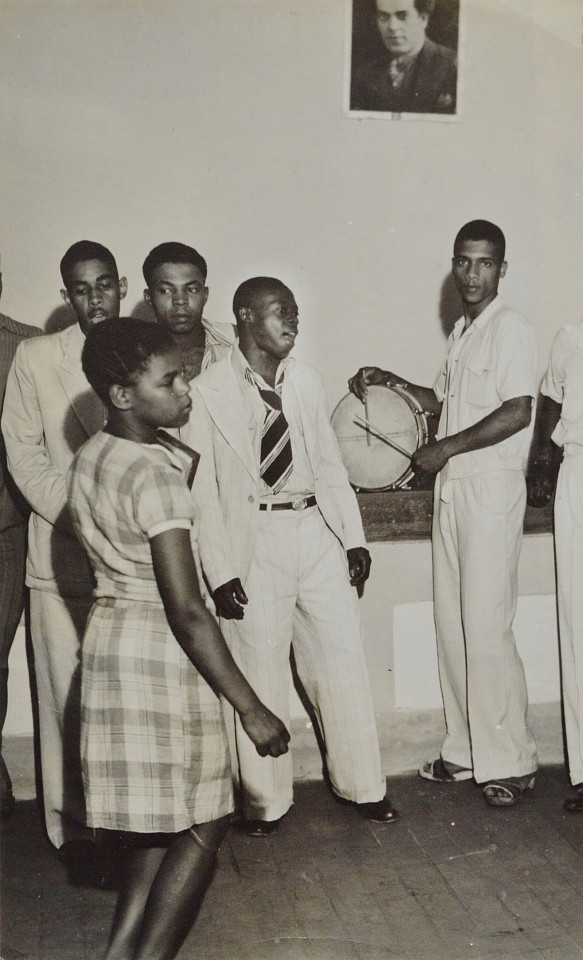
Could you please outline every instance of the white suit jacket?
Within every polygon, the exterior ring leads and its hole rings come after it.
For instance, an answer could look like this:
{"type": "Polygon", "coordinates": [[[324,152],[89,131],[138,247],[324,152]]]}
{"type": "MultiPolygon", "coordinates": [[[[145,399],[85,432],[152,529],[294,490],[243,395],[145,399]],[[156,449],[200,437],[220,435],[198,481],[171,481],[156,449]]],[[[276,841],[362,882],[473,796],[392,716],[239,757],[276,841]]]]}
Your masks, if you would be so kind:
{"type": "Polygon", "coordinates": [[[75,537],[54,526],[65,510],[67,501],[65,476],[75,453],[83,443],[104,425],[104,407],[84,376],[81,366],[81,353],[85,338],[77,324],[60,332],[25,341],[19,345],[7,382],[2,422],[9,469],[16,483],[32,508],[29,531],[29,548],[27,564],[27,582],[29,586],[60,593],[64,596],[91,596],[93,580],[85,553],[75,537]]]}
{"type": "MultiPolygon", "coordinates": [[[[260,479],[258,459],[255,452],[255,436],[258,426],[247,412],[231,352],[229,356],[213,366],[193,381],[193,408],[188,427],[180,433],[186,442],[202,453],[193,491],[201,512],[199,544],[203,570],[212,590],[236,577],[245,583],[252,559],[259,516],[260,479]]],[[[346,549],[366,544],[358,505],[349,481],[330,422],[321,378],[314,369],[292,358],[286,368],[283,391],[283,405],[292,404],[299,413],[307,453],[314,478],[317,503],[325,522],[346,549]]]]}

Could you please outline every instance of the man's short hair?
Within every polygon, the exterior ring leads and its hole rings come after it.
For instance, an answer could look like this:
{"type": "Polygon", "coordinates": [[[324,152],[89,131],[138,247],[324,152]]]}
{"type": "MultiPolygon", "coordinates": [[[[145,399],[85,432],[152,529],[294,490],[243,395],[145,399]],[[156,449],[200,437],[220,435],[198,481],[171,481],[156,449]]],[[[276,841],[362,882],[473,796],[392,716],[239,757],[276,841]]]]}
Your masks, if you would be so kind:
{"type": "Polygon", "coordinates": [[[276,290],[287,289],[285,284],[279,278],[260,276],[251,278],[241,283],[234,294],[233,303],[233,312],[238,322],[240,318],[239,315],[240,310],[244,308],[254,309],[259,300],[267,293],[276,290]]]}
{"type": "Polygon", "coordinates": [[[60,272],[66,289],[71,281],[71,275],[74,268],[78,263],[85,262],[91,260],[98,260],[108,264],[117,279],[119,278],[117,265],[114,257],[108,248],[97,242],[86,240],[75,242],[65,253],[60,263],[60,272]]]}
{"type": "Polygon", "coordinates": [[[414,0],[414,4],[416,9],[420,16],[427,15],[425,16],[430,17],[434,11],[435,7],[435,0],[414,0]]]}
{"type": "Polygon", "coordinates": [[[458,243],[465,241],[486,241],[492,244],[495,250],[499,262],[503,262],[505,258],[505,237],[501,229],[496,225],[486,220],[479,219],[468,222],[461,228],[456,236],[454,243],[454,251],[458,243]]]}
{"type": "Polygon", "coordinates": [[[153,275],[156,268],[163,264],[172,263],[182,263],[191,264],[199,269],[202,276],[205,281],[207,276],[207,263],[200,253],[190,246],[177,242],[165,242],[152,249],[144,261],[142,269],[147,287],[151,287],[153,280],[153,275]]]}

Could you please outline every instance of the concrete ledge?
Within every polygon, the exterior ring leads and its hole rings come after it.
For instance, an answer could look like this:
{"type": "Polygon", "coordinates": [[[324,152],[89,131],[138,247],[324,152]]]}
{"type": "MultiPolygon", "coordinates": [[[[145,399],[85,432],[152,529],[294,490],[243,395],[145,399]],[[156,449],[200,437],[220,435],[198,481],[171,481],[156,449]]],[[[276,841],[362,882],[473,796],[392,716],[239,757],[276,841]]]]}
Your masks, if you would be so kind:
{"type": "MultiPolygon", "coordinates": [[[[442,710],[420,711],[397,710],[389,714],[377,715],[383,768],[388,777],[417,771],[424,761],[433,759],[438,756],[445,732],[444,716],[442,710]]],[[[529,710],[529,721],[537,743],[540,764],[564,764],[564,754],[560,703],[532,704],[529,710]]],[[[297,780],[307,780],[320,779],[322,775],[322,763],[311,726],[307,720],[292,720],[292,747],[294,754],[294,775],[297,780]]]]}

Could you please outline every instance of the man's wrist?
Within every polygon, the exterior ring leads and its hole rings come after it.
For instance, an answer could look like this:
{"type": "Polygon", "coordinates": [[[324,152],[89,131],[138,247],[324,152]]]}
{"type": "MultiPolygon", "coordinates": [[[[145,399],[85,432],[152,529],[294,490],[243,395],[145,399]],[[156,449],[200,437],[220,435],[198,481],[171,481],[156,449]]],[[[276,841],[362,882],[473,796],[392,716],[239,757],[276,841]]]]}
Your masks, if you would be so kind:
{"type": "Polygon", "coordinates": [[[390,372],[385,372],[384,381],[385,385],[391,388],[395,387],[400,388],[407,390],[409,387],[409,383],[399,378],[394,377],[390,372]]]}
{"type": "Polygon", "coordinates": [[[557,462],[557,457],[553,450],[548,450],[550,451],[538,452],[531,464],[539,471],[552,470],[557,462]]]}

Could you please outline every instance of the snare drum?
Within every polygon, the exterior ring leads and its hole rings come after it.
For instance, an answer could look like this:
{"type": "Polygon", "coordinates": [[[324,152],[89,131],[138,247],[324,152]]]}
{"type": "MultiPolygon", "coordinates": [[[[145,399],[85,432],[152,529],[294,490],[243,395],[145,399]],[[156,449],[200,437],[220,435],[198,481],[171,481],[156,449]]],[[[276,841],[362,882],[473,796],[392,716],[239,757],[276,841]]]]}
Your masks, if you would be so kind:
{"type": "Polygon", "coordinates": [[[426,415],[413,395],[403,386],[369,385],[365,405],[350,392],[337,405],[333,412],[331,420],[351,484],[358,490],[389,490],[403,487],[413,476],[409,458],[428,438],[428,423],[426,415]],[[373,432],[375,428],[408,454],[400,452],[373,432]],[[359,417],[371,424],[370,430],[358,422],[359,417]]]}

